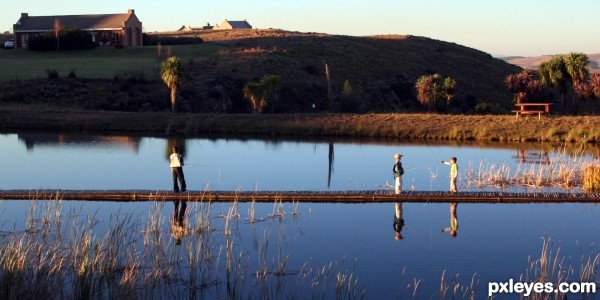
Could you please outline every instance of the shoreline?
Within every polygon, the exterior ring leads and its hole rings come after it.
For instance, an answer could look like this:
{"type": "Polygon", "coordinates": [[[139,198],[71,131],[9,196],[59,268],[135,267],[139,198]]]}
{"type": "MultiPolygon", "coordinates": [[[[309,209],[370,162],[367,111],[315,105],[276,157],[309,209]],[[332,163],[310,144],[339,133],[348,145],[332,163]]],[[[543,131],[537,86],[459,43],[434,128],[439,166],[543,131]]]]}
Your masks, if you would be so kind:
{"type": "Polygon", "coordinates": [[[465,115],[392,113],[372,114],[206,114],[160,112],[75,111],[0,109],[0,131],[4,132],[24,130],[35,131],[53,131],[85,133],[90,132],[144,134],[169,136],[178,135],[192,136],[213,135],[231,135],[281,137],[320,137],[359,138],[418,141],[440,140],[526,142],[574,142],[595,144],[600,142],[600,116],[552,116],[540,119],[530,116],[517,118],[513,115],[465,115]]]}

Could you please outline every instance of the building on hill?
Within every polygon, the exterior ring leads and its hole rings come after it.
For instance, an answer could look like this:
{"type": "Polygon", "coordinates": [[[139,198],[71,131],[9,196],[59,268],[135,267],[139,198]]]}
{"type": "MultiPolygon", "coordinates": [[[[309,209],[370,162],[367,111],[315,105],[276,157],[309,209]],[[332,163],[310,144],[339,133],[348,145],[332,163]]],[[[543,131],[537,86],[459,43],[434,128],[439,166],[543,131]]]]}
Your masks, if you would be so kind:
{"type": "Polygon", "coordinates": [[[28,48],[28,41],[30,37],[41,34],[54,31],[55,25],[58,23],[62,29],[77,29],[88,32],[91,36],[92,40],[99,46],[114,46],[118,45],[127,46],[143,46],[142,31],[142,22],[136,17],[134,9],[129,9],[127,13],[121,14],[76,15],[48,16],[29,16],[28,13],[22,13],[20,19],[13,26],[13,30],[15,37],[15,48],[28,48]]]}
{"type": "Polygon", "coordinates": [[[226,19],[222,22],[223,23],[214,26],[213,29],[216,30],[220,30],[239,29],[252,29],[252,27],[245,19],[242,21],[230,21],[226,19]]]}
{"type": "Polygon", "coordinates": [[[209,22],[205,26],[199,27],[194,27],[183,25],[178,29],[176,30],[179,32],[188,32],[205,30],[209,30],[213,29],[213,25],[212,27],[209,22]]]}

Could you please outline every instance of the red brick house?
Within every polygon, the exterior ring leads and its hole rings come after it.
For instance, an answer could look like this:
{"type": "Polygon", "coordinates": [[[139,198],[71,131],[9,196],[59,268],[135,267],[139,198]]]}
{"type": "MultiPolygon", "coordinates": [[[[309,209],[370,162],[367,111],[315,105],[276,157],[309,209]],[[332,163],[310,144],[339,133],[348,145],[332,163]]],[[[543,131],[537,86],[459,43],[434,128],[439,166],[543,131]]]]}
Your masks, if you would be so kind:
{"type": "Polygon", "coordinates": [[[78,29],[88,32],[91,36],[93,41],[99,46],[113,46],[117,45],[128,46],[142,46],[142,24],[137,17],[133,9],[129,9],[127,13],[121,14],[76,15],[50,16],[29,16],[28,13],[22,13],[20,18],[17,23],[13,25],[13,30],[15,37],[15,48],[27,48],[29,38],[32,36],[49,32],[53,32],[57,20],[63,29],[78,29]]]}

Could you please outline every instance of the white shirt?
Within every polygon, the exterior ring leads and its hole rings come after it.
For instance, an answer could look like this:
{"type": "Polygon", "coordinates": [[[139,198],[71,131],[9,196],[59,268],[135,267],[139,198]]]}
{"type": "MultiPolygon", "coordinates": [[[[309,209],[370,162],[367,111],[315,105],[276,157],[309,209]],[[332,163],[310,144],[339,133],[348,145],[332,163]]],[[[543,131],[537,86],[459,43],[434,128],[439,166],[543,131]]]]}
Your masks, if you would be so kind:
{"type": "Polygon", "coordinates": [[[181,155],[177,153],[174,153],[170,155],[170,167],[173,168],[178,167],[182,167],[183,165],[183,160],[181,155]]]}

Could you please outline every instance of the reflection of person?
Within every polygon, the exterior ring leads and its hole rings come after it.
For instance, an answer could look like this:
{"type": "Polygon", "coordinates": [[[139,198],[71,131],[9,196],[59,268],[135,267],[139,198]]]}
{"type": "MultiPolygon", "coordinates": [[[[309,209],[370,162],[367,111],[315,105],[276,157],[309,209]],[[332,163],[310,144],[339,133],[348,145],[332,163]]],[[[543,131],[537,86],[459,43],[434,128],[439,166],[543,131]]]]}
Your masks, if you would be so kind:
{"type": "Polygon", "coordinates": [[[171,228],[173,237],[177,240],[175,241],[176,245],[181,245],[181,238],[185,235],[185,231],[184,221],[185,213],[187,206],[186,201],[182,201],[176,200],[174,203],[174,214],[171,228]]]}
{"type": "Polygon", "coordinates": [[[183,167],[184,163],[182,155],[177,151],[179,150],[178,146],[174,146],[172,150],[174,152],[170,156],[170,166],[172,171],[174,188],[173,189],[175,193],[184,192],[186,191],[186,184],[183,171],[183,167]],[[177,184],[179,180],[179,185],[177,184]]]}
{"type": "Polygon", "coordinates": [[[451,169],[450,170],[450,192],[457,192],[457,187],[456,183],[457,183],[458,170],[457,159],[456,157],[452,157],[449,162],[443,161],[440,162],[444,164],[450,165],[451,169]]]}
{"type": "Polygon", "coordinates": [[[457,202],[454,202],[450,203],[450,227],[443,229],[442,232],[449,232],[452,237],[456,237],[457,235],[458,226],[457,209],[457,202]]]}
{"type": "Polygon", "coordinates": [[[395,193],[399,195],[402,190],[402,175],[404,174],[404,170],[402,166],[401,159],[402,155],[398,153],[397,152],[394,156],[395,160],[395,163],[393,167],[393,173],[395,181],[395,193]]]}
{"type": "Polygon", "coordinates": [[[401,234],[402,229],[404,226],[403,211],[402,206],[402,202],[397,202],[395,205],[395,212],[393,226],[395,232],[395,240],[400,240],[404,238],[401,234]]]}

